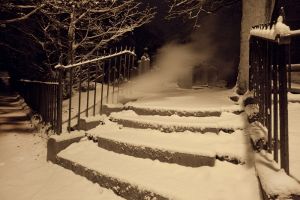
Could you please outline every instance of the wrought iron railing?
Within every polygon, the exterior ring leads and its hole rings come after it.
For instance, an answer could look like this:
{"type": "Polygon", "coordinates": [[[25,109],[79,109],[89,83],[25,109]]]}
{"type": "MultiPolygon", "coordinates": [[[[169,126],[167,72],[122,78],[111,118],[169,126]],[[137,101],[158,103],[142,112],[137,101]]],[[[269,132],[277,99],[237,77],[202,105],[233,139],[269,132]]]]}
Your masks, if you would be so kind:
{"type": "Polygon", "coordinates": [[[25,101],[31,108],[33,110],[42,116],[43,122],[51,126],[53,130],[59,130],[60,124],[59,122],[60,116],[57,114],[61,112],[59,110],[61,107],[61,102],[58,98],[59,84],[55,79],[53,82],[46,82],[26,80],[21,80],[14,82],[14,87],[18,89],[19,94],[23,97],[25,101]]]}
{"type": "Polygon", "coordinates": [[[35,111],[40,114],[44,123],[49,123],[56,134],[60,134],[65,127],[68,132],[74,129],[79,122],[82,116],[88,117],[92,115],[95,116],[97,113],[102,114],[104,103],[116,103],[118,100],[120,85],[128,81],[135,73],[136,67],[136,55],[133,48],[121,47],[113,50],[105,51],[100,55],[95,58],[90,60],[86,60],[68,65],[56,65],[55,70],[56,76],[53,81],[49,82],[26,80],[20,80],[15,83],[16,88],[24,98],[27,104],[35,111]],[[85,101],[85,105],[81,104],[85,101]]]}
{"type": "Polygon", "coordinates": [[[259,120],[268,130],[268,151],[273,153],[274,159],[276,162],[280,162],[281,167],[289,174],[289,164],[288,113],[288,89],[291,88],[291,73],[293,68],[295,70],[297,65],[292,65],[290,56],[291,37],[299,37],[299,31],[290,31],[286,34],[283,35],[275,33],[273,28],[269,25],[260,25],[253,28],[253,33],[251,34],[249,43],[250,47],[250,55],[249,62],[250,68],[249,87],[254,93],[254,97],[257,101],[259,105],[259,120]]]}

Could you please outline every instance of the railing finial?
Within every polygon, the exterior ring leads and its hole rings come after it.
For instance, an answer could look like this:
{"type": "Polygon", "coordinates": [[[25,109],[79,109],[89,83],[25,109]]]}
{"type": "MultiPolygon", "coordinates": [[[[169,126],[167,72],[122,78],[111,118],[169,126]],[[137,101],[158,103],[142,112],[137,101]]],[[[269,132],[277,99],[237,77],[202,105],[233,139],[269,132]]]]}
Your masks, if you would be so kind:
{"type": "Polygon", "coordinates": [[[279,16],[282,16],[282,20],[284,20],[281,22],[285,22],[286,18],[285,14],[284,7],[281,7],[279,13],[280,11],[279,16]]]}

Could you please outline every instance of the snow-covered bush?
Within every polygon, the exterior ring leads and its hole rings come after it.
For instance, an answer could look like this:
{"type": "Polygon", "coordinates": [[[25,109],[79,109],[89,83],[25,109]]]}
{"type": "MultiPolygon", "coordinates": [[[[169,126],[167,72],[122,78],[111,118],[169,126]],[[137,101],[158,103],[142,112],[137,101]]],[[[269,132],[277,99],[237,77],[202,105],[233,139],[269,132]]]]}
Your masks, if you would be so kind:
{"type": "Polygon", "coordinates": [[[94,82],[90,82],[89,85],[87,81],[86,81],[82,83],[81,86],[80,90],[83,92],[85,92],[89,90],[94,90],[95,88],[95,83],[94,82]]]}
{"type": "Polygon", "coordinates": [[[268,136],[268,131],[266,127],[262,124],[259,121],[260,118],[259,107],[257,100],[253,97],[251,93],[248,93],[244,99],[243,104],[245,112],[246,113],[249,124],[247,126],[245,130],[247,134],[248,134],[253,146],[253,149],[258,152],[259,152],[263,149],[267,148],[266,142],[267,144],[268,136]]]}

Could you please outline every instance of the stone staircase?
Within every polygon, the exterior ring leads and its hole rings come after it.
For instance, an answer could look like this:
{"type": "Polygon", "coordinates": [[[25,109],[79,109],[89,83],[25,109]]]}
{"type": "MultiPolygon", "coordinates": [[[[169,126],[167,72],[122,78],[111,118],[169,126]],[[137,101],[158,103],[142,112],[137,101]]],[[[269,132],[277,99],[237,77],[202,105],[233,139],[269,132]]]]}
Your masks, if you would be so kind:
{"type": "Polygon", "coordinates": [[[258,199],[260,195],[258,184],[254,169],[251,163],[251,149],[248,138],[244,133],[245,117],[241,110],[231,110],[227,113],[222,110],[188,111],[172,109],[150,108],[135,107],[132,105],[124,107],[122,111],[111,113],[103,124],[94,129],[87,131],[88,138],[93,140],[84,139],[71,145],[57,155],[56,163],[92,181],[112,190],[117,194],[127,199],[249,199],[241,197],[240,192],[236,192],[237,187],[241,188],[243,195],[249,196],[253,199],[258,199]]]}

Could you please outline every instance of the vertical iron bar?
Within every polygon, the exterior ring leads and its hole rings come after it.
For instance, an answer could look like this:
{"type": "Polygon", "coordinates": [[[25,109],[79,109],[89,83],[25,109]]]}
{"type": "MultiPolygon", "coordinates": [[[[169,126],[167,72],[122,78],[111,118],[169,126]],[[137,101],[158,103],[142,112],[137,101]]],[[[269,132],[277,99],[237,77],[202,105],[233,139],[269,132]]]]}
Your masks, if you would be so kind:
{"type": "Polygon", "coordinates": [[[62,133],[62,109],[63,93],[63,84],[62,79],[63,71],[62,69],[58,69],[58,80],[59,84],[58,87],[57,104],[57,133],[60,134],[62,133]]]}
{"type": "Polygon", "coordinates": [[[287,97],[287,86],[286,59],[286,45],[280,45],[279,48],[279,56],[280,54],[279,61],[279,95],[280,103],[279,107],[280,111],[280,136],[281,160],[281,167],[285,169],[286,173],[289,174],[289,159],[288,138],[288,113],[287,106],[288,108],[287,102],[288,104],[287,97]]]}
{"type": "MultiPolygon", "coordinates": [[[[109,90],[110,82],[111,68],[111,58],[109,58],[108,68],[107,72],[108,70],[108,75],[107,90],[106,102],[108,105],[109,101],[109,90]]],[[[109,54],[110,56],[112,53],[112,49],[110,49],[109,54]]],[[[104,50],[104,54],[105,56],[105,52],[104,50]]]]}
{"type": "Polygon", "coordinates": [[[291,81],[292,77],[291,60],[291,46],[289,43],[288,48],[288,89],[291,90],[292,86],[291,88],[292,79],[291,81]]]}
{"type": "Polygon", "coordinates": [[[273,110],[274,110],[273,115],[273,119],[274,125],[273,123],[274,137],[274,159],[277,163],[278,161],[278,49],[278,45],[273,44],[273,56],[274,54],[273,61],[273,110]]]}
{"type": "Polygon", "coordinates": [[[100,108],[100,115],[104,114],[103,113],[103,100],[104,84],[104,71],[105,61],[104,59],[102,66],[102,71],[100,67],[101,67],[100,62],[99,64],[99,72],[100,72],[99,74],[102,79],[101,80],[101,93],[100,108]],[[101,74],[102,72],[102,76],[101,74]]]}
{"type": "MultiPolygon", "coordinates": [[[[53,110],[54,114],[54,120],[53,124],[54,128],[53,130],[57,130],[57,122],[56,124],[57,120],[57,103],[56,98],[58,95],[58,91],[57,93],[58,88],[56,83],[54,86],[54,94],[53,96],[54,106],[53,110]]],[[[57,84],[57,75],[55,75],[55,81],[57,84]]]]}
{"type": "Polygon", "coordinates": [[[270,42],[268,40],[267,42],[267,120],[268,138],[268,152],[271,153],[272,149],[272,110],[272,71],[272,66],[271,68],[272,62],[272,47],[270,42]]]}
{"type": "Polygon", "coordinates": [[[88,83],[87,88],[87,95],[86,110],[86,117],[88,117],[89,113],[89,95],[90,81],[90,66],[87,66],[87,77],[88,75],[87,80],[88,81],[87,85],[88,83]]]}
{"type": "MultiPolygon", "coordinates": [[[[128,81],[127,72],[127,54],[124,54],[124,61],[123,66],[124,64],[124,82],[127,81],[128,81]]],[[[127,46],[125,46],[125,50],[127,50],[127,46]]]]}
{"type": "Polygon", "coordinates": [[[48,96],[49,98],[49,86],[46,84],[44,84],[44,86],[46,90],[45,98],[46,102],[45,109],[46,107],[46,121],[45,119],[46,123],[49,123],[49,104],[50,104],[49,100],[48,96]]]}
{"type": "MultiPolygon", "coordinates": [[[[114,102],[115,90],[116,73],[117,70],[119,75],[119,69],[117,69],[117,57],[118,56],[114,57],[114,61],[113,74],[113,89],[112,98],[112,102],[114,102]]],[[[118,77],[118,86],[119,84],[120,74],[118,77]]],[[[116,46],[115,53],[117,53],[118,49],[117,51],[117,47],[116,46]]]]}
{"type": "MultiPolygon", "coordinates": [[[[124,71],[122,68],[122,55],[119,56],[118,70],[119,78],[118,77],[118,81],[117,85],[118,83],[117,94],[117,102],[118,102],[120,90],[120,86],[121,80],[123,83],[124,77],[122,71],[124,71]]],[[[122,45],[120,50],[121,52],[122,50],[122,45]]]]}
{"type": "Polygon", "coordinates": [[[69,133],[71,130],[71,117],[72,101],[72,92],[73,76],[73,68],[70,68],[69,71],[70,78],[69,81],[69,96],[70,94],[69,101],[69,111],[68,122],[68,126],[67,128],[69,133]]]}
{"type": "MultiPolygon", "coordinates": [[[[132,55],[130,54],[128,54],[128,63],[127,72],[128,82],[130,79],[130,72],[132,63],[133,59],[132,61],[132,55]]],[[[132,51],[131,48],[132,47],[129,47],[129,51],[132,51]]]]}
{"type": "MultiPolygon", "coordinates": [[[[97,61],[97,64],[95,66],[95,74],[94,72],[95,76],[94,83],[95,84],[94,91],[94,95],[93,110],[93,116],[95,116],[96,108],[96,102],[97,88],[97,70],[99,65],[97,61]]],[[[98,54],[97,52],[97,56],[98,58],[98,54]]]]}
{"type": "MultiPolygon", "coordinates": [[[[126,68],[125,70],[126,66],[125,61],[126,57],[126,53],[123,57],[123,55],[120,56],[120,67],[121,65],[123,76],[122,74],[123,81],[121,82],[125,83],[126,79],[126,68]]],[[[122,52],[122,48],[121,46],[121,50],[122,52]]]]}
{"type": "Polygon", "coordinates": [[[78,111],[77,120],[77,124],[79,127],[81,116],[81,94],[82,78],[82,67],[80,64],[79,69],[79,81],[78,85],[79,83],[78,88],[79,95],[78,98],[78,111]]]}
{"type": "Polygon", "coordinates": [[[53,120],[53,113],[52,111],[53,103],[52,99],[53,95],[53,85],[51,84],[49,84],[49,89],[50,91],[48,97],[50,102],[49,106],[49,110],[50,122],[52,128],[53,120]]]}

